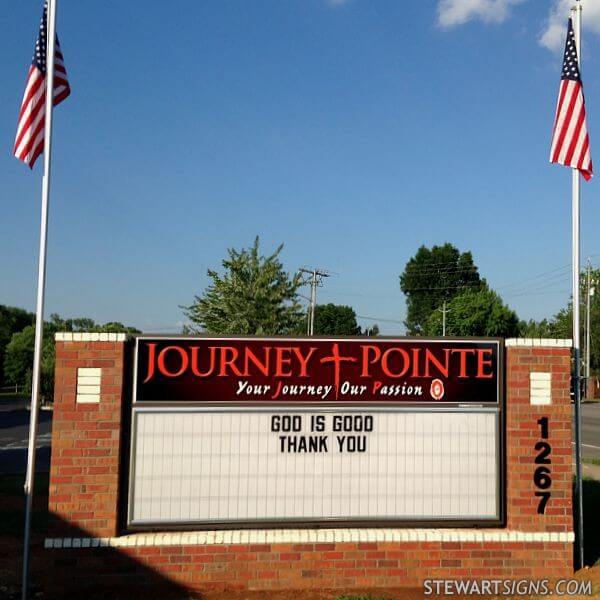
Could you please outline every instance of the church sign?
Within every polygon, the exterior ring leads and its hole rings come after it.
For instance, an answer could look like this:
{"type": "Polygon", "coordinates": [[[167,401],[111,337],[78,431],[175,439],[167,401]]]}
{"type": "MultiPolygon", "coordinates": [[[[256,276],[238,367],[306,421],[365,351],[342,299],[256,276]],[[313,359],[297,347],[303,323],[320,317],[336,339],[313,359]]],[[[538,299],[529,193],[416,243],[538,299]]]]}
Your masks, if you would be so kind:
{"type": "Polygon", "coordinates": [[[132,434],[129,488],[128,524],[131,529],[220,527],[247,527],[261,523],[279,527],[324,524],[419,525],[500,524],[503,517],[502,441],[503,403],[502,342],[496,339],[356,338],[179,337],[169,338],[139,336],[136,340],[132,411],[132,434]]]}

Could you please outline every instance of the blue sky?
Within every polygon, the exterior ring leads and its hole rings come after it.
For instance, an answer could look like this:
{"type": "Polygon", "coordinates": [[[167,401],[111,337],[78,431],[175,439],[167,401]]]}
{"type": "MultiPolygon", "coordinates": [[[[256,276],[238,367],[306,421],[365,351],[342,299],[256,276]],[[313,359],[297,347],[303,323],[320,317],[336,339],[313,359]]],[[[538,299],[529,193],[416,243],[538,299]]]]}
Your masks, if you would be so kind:
{"type": "MultiPolygon", "coordinates": [[[[405,309],[397,278],[419,245],[449,242],[472,251],[481,272],[523,319],[548,317],[566,304],[569,294],[570,231],[570,171],[547,162],[561,63],[565,2],[465,0],[413,3],[394,0],[316,0],[108,1],[60,0],[58,30],[73,93],[55,112],[46,313],[124,321],[148,331],[174,331],[184,319],[180,308],[205,288],[207,268],[218,267],[228,248],[248,246],[259,233],[265,253],[284,241],[283,261],[288,269],[317,265],[337,273],[319,291],[319,301],[351,304],[359,315],[375,317],[385,333],[401,333],[405,309]]],[[[12,2],[0,44],[4,68],[4,92],[0,97],[0,179],[3,193],[0,234],[0,302],[32,309],[35,301],[42,161],[31,172],[11,155],[18,110],[41,11],[41,0],[12,2]]],[[[600,159],[600,12],[592,2],[584,38],[583,72],[593,157],[600,159]]],[[[597,181],[582,185],[582,257],[590,256],[600,266],[600,195],[597,181]]]]}

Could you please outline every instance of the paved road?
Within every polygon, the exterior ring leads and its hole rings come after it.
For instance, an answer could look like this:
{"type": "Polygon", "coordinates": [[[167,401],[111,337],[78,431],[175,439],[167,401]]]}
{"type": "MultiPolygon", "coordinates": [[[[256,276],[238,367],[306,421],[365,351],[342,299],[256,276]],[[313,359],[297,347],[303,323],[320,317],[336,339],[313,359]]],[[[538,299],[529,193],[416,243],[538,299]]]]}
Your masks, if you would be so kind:
{"type": "Polygon", "coordinates": [[[588,404],[587,403],[582,406],[582,454],[584,458],[600,458],[600,403],[588,404]]]}
{"type": "MultiPolygon", "coordinates": [[[[26,469],[30,412],[28,408],[28,400],[4,401],[0,400],[0,474],[19,473],[24,473],[26,469]]],[[[44,472],[49,470],[50,456],[51,426],[52,411],[41,410],[39,419],[37,449],[36,471],[44,472]]]]}

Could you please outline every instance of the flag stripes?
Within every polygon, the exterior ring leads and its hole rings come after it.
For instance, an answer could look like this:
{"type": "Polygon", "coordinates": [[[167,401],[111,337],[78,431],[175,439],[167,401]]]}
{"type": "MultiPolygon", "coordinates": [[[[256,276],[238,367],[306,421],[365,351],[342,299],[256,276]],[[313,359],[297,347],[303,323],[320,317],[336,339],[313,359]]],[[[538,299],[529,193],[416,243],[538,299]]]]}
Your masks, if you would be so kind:
{"type": "MultiPolygon", "coordinates": [[[[46,83],[46,69],[47,37],[46,33],[47,21],[47,2],[44,9],[34,56],[28,75],[24,94],[19,115],[17,130],[13,152],[16,157],[27,164],[32,168],[44,148],[46,83]]],[[[71,93],[63,57],[57,37],[55,43],[55,51],[53,93],[53,104],[57,105],[71,93]]]]}
{"type": "Polygon", "coordinates": [[[552,139],[550,161],[577,169],[587,181],[592,177],[593,170],[587,126],[584,94],[578,64],[577,50],[574,37],[574,33],[571,19],[569,19],[563,66],[552,139]]]}

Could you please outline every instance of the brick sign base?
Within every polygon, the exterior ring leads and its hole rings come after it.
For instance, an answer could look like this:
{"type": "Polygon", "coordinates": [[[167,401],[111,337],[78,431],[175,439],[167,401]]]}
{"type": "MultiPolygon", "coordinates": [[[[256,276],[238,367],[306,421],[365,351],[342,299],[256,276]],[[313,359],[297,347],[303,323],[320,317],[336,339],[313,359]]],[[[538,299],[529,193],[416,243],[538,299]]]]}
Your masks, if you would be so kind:
{"type": "Polygon", "coordinates": [[[237,530],[170,533],[163,532],[124,534],[122,529],[120,469],[128,462],[122,446],[128,428],[126,403],[128,339],[122,334],[58,334],[56,340],[56,378],[49,507],[53,526],[36,561],[50,577],[46,585],[60,590],[144,585],[163,586],[165,590],[342,588],[421,587],[426,579],[449,578],[545,578],[567,576],[573,573],[573,552],[570,375],[570,342],[563,340],[506,340],[506,527],[497,528],[420,529],[378,528],[237,530]],[[535,475],[540,440],[551,446],[551,486],[535,475]],[[551,492],[542,514],[538,512],[544,492],[551,492]],[[546,438],[541,436],[543,419],[549,420],[546,438]]]}

